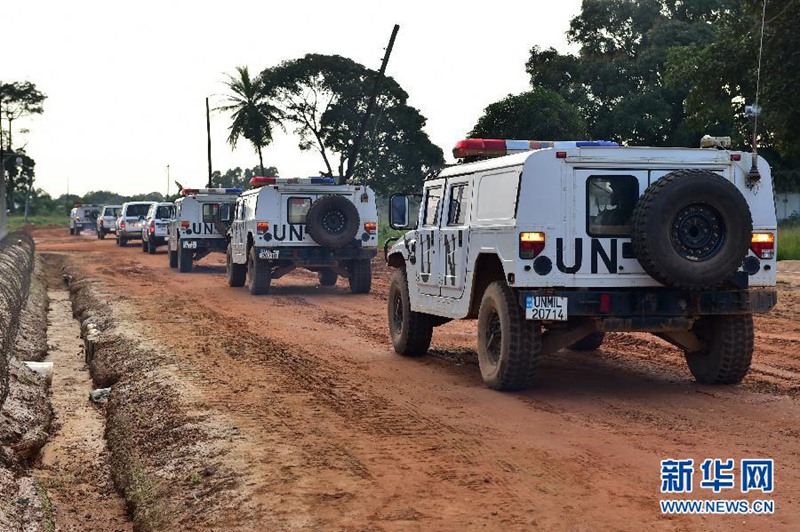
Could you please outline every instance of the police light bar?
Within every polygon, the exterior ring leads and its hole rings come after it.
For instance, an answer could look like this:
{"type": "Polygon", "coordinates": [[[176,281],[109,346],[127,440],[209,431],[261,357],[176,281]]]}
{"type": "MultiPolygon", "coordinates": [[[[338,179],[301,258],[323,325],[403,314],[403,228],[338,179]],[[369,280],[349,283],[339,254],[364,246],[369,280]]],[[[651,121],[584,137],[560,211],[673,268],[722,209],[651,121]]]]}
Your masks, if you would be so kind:
{"type": "Polygon", "coordinates": [[[606,146],[604,147],[618,146],[617,142],[603,141],[542,141],[520,140],[490,139],[471,139],[459,140],[453,150],[454,158],[477,157],[496,157],[528,151],[549,148],[566,148],[606,146]]]}
{"type": "Polygon", "coordinates": [[[333,185],[337,181],[333,178],[327,177],[289,178],[267,177],[253,177],[250,181],[251,188],[256,188],[271,184],[276,185],[311,184],[333,185]]]}
{"type": "Polygon", "coordinates": [[[181,190],[181,195],[183,196],[201,194],[234,194],[238,195],[242,192],[242,188],[212,188],[190,189],[185,188],[181,190]]]}

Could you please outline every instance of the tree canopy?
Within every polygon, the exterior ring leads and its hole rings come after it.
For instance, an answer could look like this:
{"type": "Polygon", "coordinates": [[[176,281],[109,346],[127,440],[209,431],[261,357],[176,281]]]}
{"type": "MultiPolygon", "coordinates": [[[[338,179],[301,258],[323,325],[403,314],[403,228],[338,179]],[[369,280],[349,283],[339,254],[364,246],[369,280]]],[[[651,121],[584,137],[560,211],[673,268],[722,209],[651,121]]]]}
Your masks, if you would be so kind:
{"type": "Polygon", "coordinates": [[[212,173],[212,186],[223,188],[238,188],[245,189],[249,188],[249,182],[252,177],[257,176],[279,177],[278,169],[273,166],[262,167],[258,166],[251,169],[238,167],[232,169],[228,169],[224,174],[217,170],[212,173]]]}
{"type": "MultiPolygon", "coordinates": [[[[320,154],[324,167],[320,173],[330,176],[343,176],[347,165],[350,148],[356,137],[367,107],[369,94],[366,89],[375,78],[376,72],[350,59],[336,55],[308,54],[302,58],[286,61],[261,73],[266,98],[281,111],[284,119],[294,127],[301,140],[299,146],[300,150],[315,150],[320,154]]],[[[386,77],[381,86],[374,115],[370,117],[366,134],[353,176],[358,181],[365,180],[381,194],[418,187],[426,173],[432,168],[443,164],[442,150],[434,145],[423,130],[426,120],[417,110],[407,104],[408,94],[390,77],[386,77]]]]}

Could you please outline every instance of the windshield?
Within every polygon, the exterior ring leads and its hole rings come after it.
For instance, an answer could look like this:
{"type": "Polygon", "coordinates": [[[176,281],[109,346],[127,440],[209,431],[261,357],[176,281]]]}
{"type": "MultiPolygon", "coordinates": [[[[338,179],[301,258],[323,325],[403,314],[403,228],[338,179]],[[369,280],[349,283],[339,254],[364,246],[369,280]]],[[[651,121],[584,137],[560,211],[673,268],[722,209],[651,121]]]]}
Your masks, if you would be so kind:
{"type": "Polygon", "coordinates": [[[149,204],[134,204],[127,206],[126,215],[128,217],[133,217],[146,216],[150,206],[149,204]]]}
{"type": "Polygon", "coordinates": [[[107,207],[104,212],[104,216],[109,216],[118,217],[120,213],[121,209],[121,207],[115,207],[111,208],[107,207]]]}
{"type": "Polygon", "coordinates": [[[171,218],[173,211],[173,206],[159,206],[157,209],[155,218],[160,219],[171,218]]]}

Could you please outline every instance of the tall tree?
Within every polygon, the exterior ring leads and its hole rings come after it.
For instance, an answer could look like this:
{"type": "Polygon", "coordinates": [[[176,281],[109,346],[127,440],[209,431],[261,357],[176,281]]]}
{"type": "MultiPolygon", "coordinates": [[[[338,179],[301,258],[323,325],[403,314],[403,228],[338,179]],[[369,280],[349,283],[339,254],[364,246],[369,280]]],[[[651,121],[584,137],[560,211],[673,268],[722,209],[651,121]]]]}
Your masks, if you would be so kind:
{"type": "Polygon", "coordinates": [[[550,140],[585,138],[587,132],[586,122],[580,117],[576,106],[567,103],[563,97],[554,91],[543,87],[537,87],[530,91],[517,95],[511,95],[487,107],[469,135],[474,137],[510,139],[527,139],[550,140]]]}
{"type": "Polygon", "coordinates": [[[726,7],[737,0],[583,0],[581,14],[572,19],[567,35],[570,42],[580,46],[579,55],[561,54],[553,49],[533,48],[527,66],[533,87],[541,86],[557,91],[570,103],[576,105],[589,126],[589,133],[593,138],[614,140],[634,144],[665,145],[695,145],[702,133],[687,126],[684,120],[683,102],[689,87],[664,84],[665,65],[669,51],[674,46],[706,45],[714,39],[714,26],[726,7]]]}
{"type": "MultiPolygon", "coordinates": [[[[13,146],[13,122],[24,116],[43,113],[43,105],[46,95],[39,91],[33,82],[26,81],[22,82],[0,83],[0,115],[6,120],[8,127],[6,138],[5,148],[10,151],[13,146]]],[[[2,124],[0,124],[0,142],[2,142],[2,124]]]]}
{"type": "Polygon", "coordinates": [[[227,103],[216,109],[232,113],[232,121],[228,141],[232,148],[235,148],[240,137],[247,139],[254,147],[258,155],[260,168],[264,171],[262,149],[271,143],[273,126],[280,124],[281,115],[279,110],[266,101],[263,86],[263,80],[259,77],[251,78],[248,67],[244,66],[238,66],[236,75],[229,75],[226,84],[230,91],[227,97],[227,103]]]}
{"type": "Polygon", "coordinates": [[[264,168],[259,166],[251,169],[238,167],[232,169],[228,169],[224,174],[219,171],[212,172],[212,184],[214,187],[227,188],[239,188],[244,189],[248,188],[250,179],[255,176],[259,175],[263,176],[278,177],[279,173],[277,168],[273,166],[268,166],[264,168]]]}
{"type": "MultiPolygon", "coordinates": [[[[371,86],[377,72],[347,58],[336,55],[309,54],[301,58],[284,62],[261,73],[265,90],[271,102],[281,109],[287,121],[293,124],[300,139],[300,150],[315,150],[320,154],[324,167],[323,174],[331,176],[343,176],[347,166],[350,149],[355,139],[367,108],[369,95],[366,88],[371,86]]],[[[426,120],[417,110],[407,104],[408,95],[390,76],[383,80],[377,101],[376,112],[370,117],[366,134],[353,176],[360,181],[365,180],[381,194],[418,186],[427,171],[444,163],[441,149],[434,145],[423,130],[426,120]]]]}

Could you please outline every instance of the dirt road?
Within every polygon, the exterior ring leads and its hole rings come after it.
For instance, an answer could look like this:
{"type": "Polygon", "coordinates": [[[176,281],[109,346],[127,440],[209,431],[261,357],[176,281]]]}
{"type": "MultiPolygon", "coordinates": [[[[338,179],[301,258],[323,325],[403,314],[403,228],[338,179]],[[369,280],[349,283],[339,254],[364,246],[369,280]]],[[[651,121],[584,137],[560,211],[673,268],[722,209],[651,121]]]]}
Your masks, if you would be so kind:
{"type": "MultiPolygon", "coordinates": [[[[756,350],[752,371],[741,386],[715,387],[694,384],[677,350],[647,335],[611,334],[600,351],[580,354],[564,351],[545,360],[533,390],[508,395],[486,389],[481,382],[474,350],[475,322],[456,322],[437,328],[429,357],[410,361],[394,354],[387,339],[385,308],[389,271],[377,262],[372,294],[351,295],[343,282],[331,289],[318,286],[315,275],[298,271],[274,282],[271,295],[259,297],[225,285],[223,256],[206,257],[190,275],[169,268],[163,247],[156,256],[142,253],[137,245],[119,249],[112,240],[98,241],[91,233],[71,238],[63,228],[37,231],[37,250],[68,254],[131,309],[131,325],[172,351],[179,362],[175,370],[204,396],[199,407],[234,419],[237,429],[230,466],[240,472],[239,489],[246,493],[248,511],[261,512],[281,527],[380,529],[532,528],[585,530],[606,529],[800,529],[800,273],[780,273],[780,304],[771,315],[756,319],[756,350]],[[660,461],[669,458],[729,458],[774,458],[775,466],[774,516],[662,516],[659,509],[660,461]]],[[[695,490],[693,498],[770,498],[739,494],[737,489],[715,497],[710,490],[695,490]]],[[[228,523],[237,522],[233,507],[228,523]]]]}

